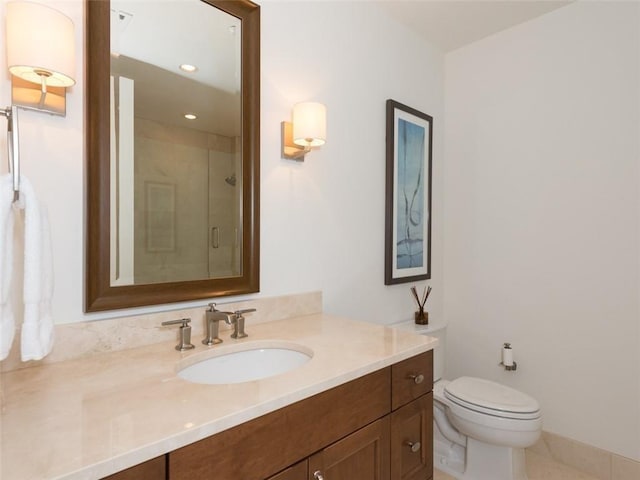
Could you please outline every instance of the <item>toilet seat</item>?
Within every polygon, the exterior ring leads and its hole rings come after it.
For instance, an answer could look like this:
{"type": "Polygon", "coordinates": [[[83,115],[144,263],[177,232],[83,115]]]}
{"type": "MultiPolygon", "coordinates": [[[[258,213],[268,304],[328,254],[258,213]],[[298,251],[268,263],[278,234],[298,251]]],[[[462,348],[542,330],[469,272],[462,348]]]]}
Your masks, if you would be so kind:
{"type": "Polygon", "coordinates": [[[479,413],[507,419],[522,420],[534,420],[540,418],[541,414],[538,402],[530,396],[509,387],[483,379],[471,377],[460,377],[444,386],[444,396],[451,402],[461,407],[479,413]]]}

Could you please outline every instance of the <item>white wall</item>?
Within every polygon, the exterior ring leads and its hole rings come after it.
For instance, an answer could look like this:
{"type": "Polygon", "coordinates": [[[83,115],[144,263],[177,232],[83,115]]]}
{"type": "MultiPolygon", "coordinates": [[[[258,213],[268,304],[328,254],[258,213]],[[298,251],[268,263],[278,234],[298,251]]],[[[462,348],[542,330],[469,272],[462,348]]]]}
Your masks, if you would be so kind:
{"type": "MultiPolygon", "coordinates": [[[[441,315],[442,282],[440,209],[443,112],[443,56],[372,5],[361,2],[298,2],[262,1],[262,96],[261,295],[274,295],[323,290],[325,311],[381,323],[410,318],[414,309],[407,285],[384,287],[384,239],[385,99],[392,98],[435,116],[433,255],[434,291],[429,301],[432,315],[441,315]],[[303,164],[280,159],[280,122],[289,119],[292,105],[301,100],[319,100],[328,106],[328,143],[320,150],[309,155],[303,164]]],[[[48,206],[53,230],[55,282],[54,316],[58,324],[180,307],[176,305],[86,315],[82,313],[83,297],[84,134],[83,109],[83,3],[79,1],[44,1],[72,17],[76,26],[78,82],[68,94],[68,116],[63,119],[25,111],[21,118],[22,172],[31,179],[42,201],[48,206]]],[[[8,105],[10,96],[4,48],[0,50],[0,97],[8,105]]],[[[4,135],[0,135],[0,153],[6,150],[4,135]]],[[[0,14],[3,19],[6,0],[0,0],[0,14]]],[[[4,38],[4,22],[0,22],[0,38],[4,38]]],[[[6,161],[1,161],[0,170],[6,172],[6,161]]]]}
{"type": "Polygon", "coordinates": [[[447,55],[445,72],[446,98],[444,208],[445,314],[449,322],[448,375],[470,374],[498,380],[533,394],[542,405],[546,430],[640,460],[640,409],[639,214],[640,11],[638,3],[606,2],[578,2],[447,55]],[[497,366],[502,341],[512,342],[519,369],[509,374],[497,366]]]}
{"type": "Polygon", "coordinates": [[[325,311],[380,323],[388,323],[411,317],[415,309],[407,284],[384,287],[385,129],[385,100],[391,98],[434,116],[434,192],[432,268],[434,290],[429,309],[434,317],[441,316],[442,275],[441,180],[443,116],[443,55],[367,2],[282,2],[264,1],[262,5],[262,121],[262,291],[268,293],[323,289],[325,311]],[[327,143],[319,150],[308,155],[303,165],[280,159],[280,121],[289,120],[292,104],[304,100],[321,101],[327,105],[328,115],[327,143]]]}

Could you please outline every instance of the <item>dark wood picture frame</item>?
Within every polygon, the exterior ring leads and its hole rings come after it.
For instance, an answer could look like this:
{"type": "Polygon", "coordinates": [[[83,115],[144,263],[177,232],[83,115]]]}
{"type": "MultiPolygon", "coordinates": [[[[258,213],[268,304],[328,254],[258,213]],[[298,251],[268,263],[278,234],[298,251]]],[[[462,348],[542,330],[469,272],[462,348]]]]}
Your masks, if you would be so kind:
{"type": "Polygon", "coordinates": [[[389,285],[431,279],[431,211],[433,120],[431,116],[390,99],[386,103],[386,158],[385,285],[389,285]]]}

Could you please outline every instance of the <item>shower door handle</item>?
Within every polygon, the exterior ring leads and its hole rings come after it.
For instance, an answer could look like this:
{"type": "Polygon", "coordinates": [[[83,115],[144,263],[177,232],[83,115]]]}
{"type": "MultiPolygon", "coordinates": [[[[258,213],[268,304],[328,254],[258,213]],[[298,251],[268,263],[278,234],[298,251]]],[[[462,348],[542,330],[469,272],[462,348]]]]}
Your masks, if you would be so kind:
{"type": "Polygon", "coordinates": [[[219,227],[212,227],[211,230],[211,247],[215,249],[219,248],[219,227]]]}

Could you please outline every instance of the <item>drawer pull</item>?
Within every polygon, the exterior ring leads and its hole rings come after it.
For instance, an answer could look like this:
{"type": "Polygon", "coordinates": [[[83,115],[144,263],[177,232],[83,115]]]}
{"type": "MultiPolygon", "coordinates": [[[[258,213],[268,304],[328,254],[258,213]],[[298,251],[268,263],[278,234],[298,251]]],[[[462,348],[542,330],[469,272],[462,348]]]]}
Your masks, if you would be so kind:
{"type": "Polygon", "coordinates": [[[417,384],[421,384],[424,380],[424,375],[420,374],[416,375],[411,374],[407,376],[409,377],[407,378],[413,379],[414,383],[417,384]]]}
{"type": "Polygon", "coordinates": [[[321,472],[321,471],[317,470],[319,471],[315,471],[313,475],[315,480],[324,480],[324,478],[321,472]]]}
{"type": "Polygon", "coordinates": [[[405,444],[406,445],[410,447],[411,451],[411,452],[415,453],[420,451],[421,449],[421,442],[416,442],[406,441],[405,444]]]}

